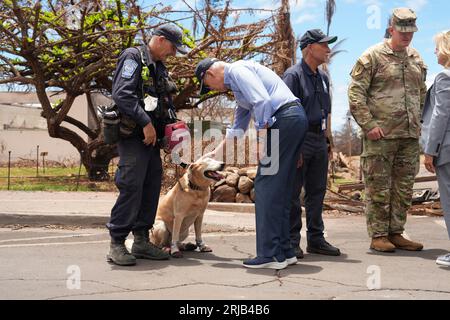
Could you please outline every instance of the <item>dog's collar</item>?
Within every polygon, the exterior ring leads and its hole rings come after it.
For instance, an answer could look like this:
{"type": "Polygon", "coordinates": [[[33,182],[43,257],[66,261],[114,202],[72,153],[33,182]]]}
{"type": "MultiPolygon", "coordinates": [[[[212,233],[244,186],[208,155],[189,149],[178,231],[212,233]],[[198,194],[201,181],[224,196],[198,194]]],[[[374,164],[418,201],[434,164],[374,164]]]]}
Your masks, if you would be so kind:
{"type": "Polygon", "coordinates": [[[208,189],[206,188],[202,188],[194,184],[189,180],[189,186],[192,190],[199,191],[205,191],[208,189]]]}
{"type": "MultiPolygon", "coordinates": [[[[193,190],[196,191],[206,191],[207,189],[208,188],[203,188],[198,186],[193,183],[188,179],[188,187],[193,190]]],[[[183,190],[183,185],[180,179],[179,184],[181,189],[183,190]]]]}

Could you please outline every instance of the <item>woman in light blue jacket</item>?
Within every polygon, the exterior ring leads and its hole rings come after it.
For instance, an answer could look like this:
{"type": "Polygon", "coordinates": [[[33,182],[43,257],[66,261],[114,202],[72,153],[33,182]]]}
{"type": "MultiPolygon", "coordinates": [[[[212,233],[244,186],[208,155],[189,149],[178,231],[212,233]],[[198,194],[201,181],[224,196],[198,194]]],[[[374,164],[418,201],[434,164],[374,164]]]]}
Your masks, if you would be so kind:
{"type": "MultiPolygon", "coordinates": [[[[437,75],[434,84],[430,89],[428,93],[423,115],[423,120],[422,141],[424,146],[425,158],[425,166],[427,170],[437,175],[441,199],[441,203],[444,213],[448,233],[450,238],[450,31],[440,33],[435,37],[436,47],[436,54],[438,58],[438,63],[446,68],[437,75]]],[[[437,258],[436,263],[440,265],[450,266],[450,253],[437,258]]]]}

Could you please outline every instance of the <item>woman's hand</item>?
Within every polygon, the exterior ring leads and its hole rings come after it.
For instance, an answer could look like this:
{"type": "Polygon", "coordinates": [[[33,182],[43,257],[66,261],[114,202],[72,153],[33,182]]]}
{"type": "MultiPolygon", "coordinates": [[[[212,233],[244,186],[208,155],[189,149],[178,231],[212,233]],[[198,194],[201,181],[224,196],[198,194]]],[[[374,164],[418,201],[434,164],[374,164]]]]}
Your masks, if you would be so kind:
{"type": "Polygon", "coordinates": [[[434,158],[433,156],[426,154],[424,163],[425,167],[429,172],[434,173],[436,172],[435,169],[433,162],[434,158]]]}

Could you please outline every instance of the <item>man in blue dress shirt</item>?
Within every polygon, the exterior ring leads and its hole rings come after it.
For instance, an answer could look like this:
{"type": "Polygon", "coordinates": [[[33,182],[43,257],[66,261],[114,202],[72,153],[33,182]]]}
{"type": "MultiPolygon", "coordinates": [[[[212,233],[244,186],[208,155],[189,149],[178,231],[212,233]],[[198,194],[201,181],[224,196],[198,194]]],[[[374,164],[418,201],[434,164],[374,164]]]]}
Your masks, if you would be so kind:
{"type": "Polygon", "coordinates": [[[227,139],[243,136],[248,127],[250,119],[254,118],[255,126],[257,130],[267,129],[266,140],[266,156],[260,160],[255,181],[256,237],[257,257],[243,262],[246,268],[261,268],[282,269],[297,262],[293,248],[291,248],[289,238],[289,217],[291,202],[290,200],[294,181],[293,173],[296,167],[301,145],[307,129],[307,122],[305,113],[299,99],[295,97],[283,81],[271,70],[252,61],[239,61],[232,63],[228,63],[211,58],[207,58],[198,63],[195,73],[201,84],[201,95],[205,94],[212,90],[222,92],[232,91],[234,95],[238,106],[236,110],[234,123],[231,129],[227,130],[226,139],[222,141],[216,149],[206,156],[214,157],[221,154],[227,139]]]}

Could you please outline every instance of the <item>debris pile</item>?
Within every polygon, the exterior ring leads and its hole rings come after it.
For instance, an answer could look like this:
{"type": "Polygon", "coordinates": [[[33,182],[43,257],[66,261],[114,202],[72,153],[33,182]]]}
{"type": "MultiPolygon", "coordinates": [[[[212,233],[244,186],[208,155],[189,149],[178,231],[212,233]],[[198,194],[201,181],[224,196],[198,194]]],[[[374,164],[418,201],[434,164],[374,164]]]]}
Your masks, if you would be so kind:
{"type": "MultiPolygon", "coordinates": [[[[360,180],[359,157],[347,157],[341,153],[335,153],[334,158],[330,166],[330,172],[329,183],[324,201],[324,211],[328,214],[332,214],[363,215],[365,211],[364,190],[364,184],[360,180]],[[339,183],[339,180],[352,181],[349,183],[339,183]]],[[[211,188],[211,202],[246,203],[254,203],[255,199],[254,180],[256,176],[257,167],[246,167],[242,168],[234,167],[228,167],[221,174],[225,177],[216,183],[211,188]]],[[[433,192],[432,189],[415,189],[413,197],[413,205],[409,212],[411,215],[424,215],[441,216],[443,215],[439,200],[439,192],[433,192]]],[[[180,177],[184,172],[181,168],[176,170],[176,174],[173,166],[165,169],[165,178],[163,183],[162,194],[170,189],[168,185],[172,186],[176,181],[176,176],[180,177]]],[[[418,177],[415,182],[420,182],[435,181],[437,177],[418,177]]]]}
{"type": "Polygon", "coordinates": [[[255,199],[254,181],[257,171],[256,167],[239,168],[235,167],[228,167],[221,173],[225,178],[214,184],[212,188],[211,199],[212,202],[224,202],[247,203],[254,203],[255,199]]]}

